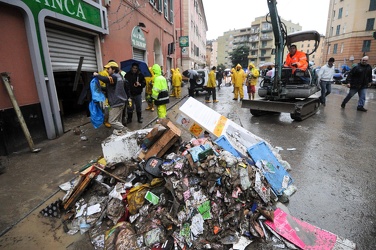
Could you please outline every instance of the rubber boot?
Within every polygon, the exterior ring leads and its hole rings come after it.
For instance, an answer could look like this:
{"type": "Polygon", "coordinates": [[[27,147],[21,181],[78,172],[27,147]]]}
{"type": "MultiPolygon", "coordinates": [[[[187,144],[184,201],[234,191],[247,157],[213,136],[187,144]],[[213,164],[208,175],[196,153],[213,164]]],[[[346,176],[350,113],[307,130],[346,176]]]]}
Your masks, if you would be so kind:
{"type": "Polygon", "coordinates": [[[137,112],[138,123],[142,123],[143,121],[143,119],[141,115],[141,112],[137,112]]]}
{"type": "Polygon", "coordinates": [[[131,123],[132,121],[132,119],[133,113],[127,113],[127,124],[131,123]]]}

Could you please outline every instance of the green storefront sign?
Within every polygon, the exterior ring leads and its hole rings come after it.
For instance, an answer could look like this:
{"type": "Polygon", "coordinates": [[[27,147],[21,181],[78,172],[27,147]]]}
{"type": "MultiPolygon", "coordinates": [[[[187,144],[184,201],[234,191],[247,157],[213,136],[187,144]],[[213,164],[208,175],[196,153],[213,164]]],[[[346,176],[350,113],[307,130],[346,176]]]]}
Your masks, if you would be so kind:
{"type": "Polygon", "coordinates": [[[189,47],[189,37],[187,36],[182,36],[180,37],[179,38],[179,46],[182,47],[189,47]]]}
{"type": "Polygon", "coordinates": [[[143,50],[146,50],[146,40],[142,30],[137,26],[135,27],[134,27],[132,31],[131,38],[132,46],[143,50]]]}
{"type": "Polygon", "coordinates": [[[84,22],[102,28],[101,19],[101,11],[96,7],[86,2],[79,0],[22,0],[29,7],[33,14],[36,19],[38,15],[41,10],[47,9],[52,11],[84,22]]]}

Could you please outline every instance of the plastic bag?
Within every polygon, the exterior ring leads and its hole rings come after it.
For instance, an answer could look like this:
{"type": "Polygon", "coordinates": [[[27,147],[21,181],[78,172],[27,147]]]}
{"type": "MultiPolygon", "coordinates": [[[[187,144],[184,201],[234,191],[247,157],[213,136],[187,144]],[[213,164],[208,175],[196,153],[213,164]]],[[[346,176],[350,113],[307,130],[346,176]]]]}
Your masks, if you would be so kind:
{"type": "Polygon", "coordinates": [[[99,81],[96,76],[91,80],[90,84],[90,88],[92,95],[92,100],[96,101],[97,102],[104,102],[106,98],[105,97],[105,96],[101,90],[100,86],[99,81]]]}
{"type": "Polygon", "coordinates": [[[90,118],[92,125],[93,123],[94,128],[98,128],[103,124],[104,120],[104,114],[102,110],[99,105],[99,103],[95,102],[92,100],[89,104],[90,118]]]}

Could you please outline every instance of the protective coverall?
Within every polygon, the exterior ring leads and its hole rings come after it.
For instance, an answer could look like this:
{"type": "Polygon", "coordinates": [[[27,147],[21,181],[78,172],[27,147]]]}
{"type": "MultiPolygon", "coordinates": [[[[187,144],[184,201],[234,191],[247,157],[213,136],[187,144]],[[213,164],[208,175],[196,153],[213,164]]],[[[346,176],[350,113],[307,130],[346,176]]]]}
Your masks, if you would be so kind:
{"type": "Polygon", "coordinates": [[[154,76],[154,72],[152,71],[152,67],[149,67],[149,70],[151,74],[151,77],[145,77],[146,84],[145,89],[145,100],[147,101],[148,107],[144,110],[149,110],[154,111],[154,106],[152,96],[151,98],[153,85],[154,76]]]}
{"type": "Polygon", "coordinates": [[[176,98],[181,98],[181,90],[182,76],[179,68],[176,68],[173,73],[172,77],[173,93],[176,98]]]}
{"type": "Polygon", "coordinates": [[[215,103],[219,101],[217,100],[216,99],[216,77],[215,66],[209,73],[209,77],[207,85],[207,94],[205,98],[206,102],[209,103],[210,103],[210,97],[212,94],[213,102],[215,103]]]}
{"type": "Polygon", "coordinates": [[[296,69],[297,68],[303,71],[306,71],[308,67],[308,65],[307,58],[305,53],[297,50],[294,55],[291,55],[291,53],[288,53],[286,57],[286,61],[284,65],[286,67],[291,67],[292,69],[292,73],[294,73],[296,69]]]}
{"type": "MultiPolygon", "coordinates": [[[[111,127],[111,125],[108,121],[110,105],[109,104],[106,91],[104,91],[106,98],[103,104],[104,108],[104,115],[105,113],[104,121],[104,125],[109,128],[111,127]]],[[[109,75],[106,68],[101,71],[97,73],[102,76],[109,77],[109,75]]],[[[99,80],[100,85],[102,89],[106,89],[106,83],[102,82],[104,81],[99,80]]]]}
{"type": "Polygon", "coordinates": [[[246,76],[246,75],[240,64],[237,64],[235,72],[233,73],[234,77],[234,82],[233,80],[234,88],[234,100],[238,100],[238,97],[240,93],[240,99],[242,100],[244,97],[243,84],[245,80],[246,76]]]}
{"type": "Polygon", "coordinates": [[[152,97],[155,101],[156,106],[157,104],[157,110],[158,118],[166,118],[167,111],[166,108],[166,104],[158,104],[158,101],[163,102],[166,97],[161,97],[160,94],[162,92],[167,92],[167,100],[168,98],[168,87],[167,83],[166,78],[162,76],[162,74],[161,67],[157,64],[152,65],[152,70],[154,74],[154,82],[152,90],[152,97]]]}
{"type": "Polygon", "coordinates": [[[259,69],[255,68],[254,64],[250,63],[248,67],[249,72],[248,72],[247,76],[247,80],[246,82],[248,97],[253,100],[255,97],[256,87],[258,78],[260,75],[259,69]]]}

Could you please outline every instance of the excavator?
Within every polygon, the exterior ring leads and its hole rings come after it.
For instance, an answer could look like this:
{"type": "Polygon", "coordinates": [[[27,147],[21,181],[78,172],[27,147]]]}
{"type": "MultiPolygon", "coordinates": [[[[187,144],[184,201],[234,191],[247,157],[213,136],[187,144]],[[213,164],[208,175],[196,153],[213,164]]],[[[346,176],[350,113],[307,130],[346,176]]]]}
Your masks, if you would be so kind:
{"type": "Polygon", "coordinates": [[[292,68],[283,67],[284,53],[285,46],[289,46],[297,42],[311,40],[315,41],[314,48],[311,53],[307,54],[307,62],[310,55],[316,51],[320,42],[320,34],[316,31],[303,31],[287,34],[285,24],[281,21],[276,6],[278,1],[274,0],[267,0],[269,13],[266,17],[266,21],[271,23],[275,40],[275,71],[274,78],[268,81],[261,81],[258,91],[258,95],[263,99],[249,100],[242,99],[242,108],[249,108],[252,116],[259,116],[274,113],[290,113],[290,118],[296,121],[301,121],[315,114],[319,108],[320,104],[318,97],[311,97],[317,92],[321,90],[316,82],[314,71],[310,67],[305,71],[295,70],[294,74],[292,68]]]}

